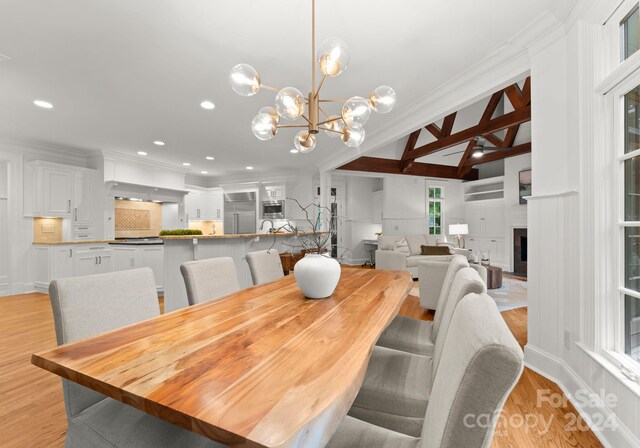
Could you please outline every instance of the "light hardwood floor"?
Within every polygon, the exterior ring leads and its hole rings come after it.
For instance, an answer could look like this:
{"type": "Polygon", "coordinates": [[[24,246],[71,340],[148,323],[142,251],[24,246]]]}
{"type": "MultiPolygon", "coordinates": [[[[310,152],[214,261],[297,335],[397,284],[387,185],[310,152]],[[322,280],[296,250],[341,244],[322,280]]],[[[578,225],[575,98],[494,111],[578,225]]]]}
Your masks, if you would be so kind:
{"type": "MultiPolygon", "coordinates": [[[[0,446],[6,448],[21,447],[63,447],[66,428],[66,421],[60,381],[57,377],[30,364],[30,354],[55,346],[55,340],[52,314],[47,296],[35,293],[16,296],[0,297],[0,446]]],[[[492,445],[493,448],[536,447],[598,447],[602,446],[591,431],[565,431],[564,427],[569,423],[569,414],[577,415],[570,404],[565,408],[551,408],[548,404],[536,408],[537,390],[547,389],[555,393],[561,393],[556,384],[527,369],[505,405],[504,413],[506,421],[512,420],[517,425],[500,425],[492,445]],[[541,424],[536,427],[518,426],[519,416],[552,422],[549,432],[544,432],[541,424]]],[[[526,344],[526,308],[503,312],[504,318],[521,345],[526,344]]],[[[409,296],[402,307],[401,314],[430,321],[434,315],[420,308],[418,297],[409,296]]]]}

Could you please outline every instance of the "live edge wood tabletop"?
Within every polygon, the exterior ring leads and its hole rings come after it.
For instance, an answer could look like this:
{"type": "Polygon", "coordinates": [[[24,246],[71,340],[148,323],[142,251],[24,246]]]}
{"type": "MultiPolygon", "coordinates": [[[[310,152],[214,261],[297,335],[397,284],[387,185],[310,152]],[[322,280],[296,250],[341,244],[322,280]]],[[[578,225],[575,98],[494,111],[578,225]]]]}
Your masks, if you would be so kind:
{"type": "Polygon", "coordinates": [[[247,289],[218,300],[186,308],[104,334],[32,355],[33,364],[160,418],[233,447],[322,447],[328,442],[351,405],[362,383],[371,352],[380,334],[398,312],[413,284],[408,272],[344,268],[337,290],[329,299],[307,300],[297,287],[293,275],[275,282],[247,289]]]}

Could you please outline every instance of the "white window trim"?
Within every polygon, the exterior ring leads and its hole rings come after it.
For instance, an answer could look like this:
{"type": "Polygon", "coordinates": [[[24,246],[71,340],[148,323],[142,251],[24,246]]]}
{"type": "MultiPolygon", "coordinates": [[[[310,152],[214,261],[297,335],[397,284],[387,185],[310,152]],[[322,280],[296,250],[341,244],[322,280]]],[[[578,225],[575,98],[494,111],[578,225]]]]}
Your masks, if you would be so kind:
{"type": "Polygon", "coordinates": [[[606,136],[606,151],[611,162],[605,186],[610,203],[605,212],[610,211],[610,228],[617,233],[610,241],[612,248],[608,265],[612,267],[610,275],[605,275],[606,289],[609,293],[603,298],[600,319],[600,333],[596,339],[596,348],[606,361],[614,365],[625,378],[637,385],[640,378],[640,364],[632,359],[624,353],[624,338],[625,324],[623,303],[625,294],[640,298],[640,293],[625,289],[625,268],[624,231],[625,227],[640,227],[640,222],[624,222],[624,161],[639,155],[640,150],[624,154],[625,119],[624,96],[640,84],[640,50],[625,60],[621,60],[622,48],[620,30],[620,22],[639,4],[638,0],[625,0],[610,18],[605,26],[606,46],[605,52],[608,56],[608,75],[600,85],[595,89],[596,93],[605,95],[605,101],[603,105],[606,129],[602,130],[606,136]]]}
{"type": "Polygon", "coordinates": [[[427,230],[428,235],[431,227],[430,224],[430,218],[429,203],[433,201],[441,203],[441,221],[440,225],[441,231],[441,236],[447,236],[446,227],[446,215],[445,211],[446,189],[444,185],[432,184],[427,183],[426,190],[427,203],[426,206],[427,230]],[[441,198],[431,198],[429,195],[429,188],[439,188],[441,191],[441,198]]]}

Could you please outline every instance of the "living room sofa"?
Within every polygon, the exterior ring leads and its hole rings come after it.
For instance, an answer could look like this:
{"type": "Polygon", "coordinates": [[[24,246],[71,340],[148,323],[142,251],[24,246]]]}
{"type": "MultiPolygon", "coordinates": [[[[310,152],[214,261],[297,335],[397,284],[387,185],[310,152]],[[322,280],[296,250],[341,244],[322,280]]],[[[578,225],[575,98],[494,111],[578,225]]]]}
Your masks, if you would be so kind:
{"type": "Polygon", "coordinates": [[[443,261],[448,262],[456,254],[460,254],[468,258],[471,254],[470,250],[456,248],[453,244],[447,242],[446,236],[442,235],[438,235],[419,234],[417,235],[380,235],[378,238],[378,249],[376,252],[376,269],[393,270],[404,270],[410,272],[413,278],[418,278],[418,263],[422,261],[443,261]],[[422,255],[422,245],[427,246],[444,246],[450,249],[450,255],[422,255]],[[401,243],[406,240],[406,244],[401,243]]]}

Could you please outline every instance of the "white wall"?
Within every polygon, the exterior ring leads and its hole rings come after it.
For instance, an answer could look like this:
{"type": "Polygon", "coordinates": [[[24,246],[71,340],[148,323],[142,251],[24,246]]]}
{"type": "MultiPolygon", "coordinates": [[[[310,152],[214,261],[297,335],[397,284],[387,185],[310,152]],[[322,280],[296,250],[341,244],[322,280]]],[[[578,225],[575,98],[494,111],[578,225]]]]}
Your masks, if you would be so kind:
{"type": "Polygon", "coordinates": [[[374,197],[373,193],[379,186],[381,180],[369,177],[349,176],[345,178],[346,195],[345,218],[345,234],[346,238],[343,241],[344,246],[348,249],[347,259],[347,263],[354,264],[362,264],[370,260],[371,254],[369,248],[364,244],[364,240],[374,240],[377,238],[376,233],[382,231],[382,225],[379,223],[374,223],[374,197]]]}
{"type": "Polygon", "coordinates": [[[8,294],[9,286],[9,246],[8,221],[9,223],[8,210],[8,162],[0,160],[0,296],[8,294]]]}
{"type": "Polygon", "coordinates": [[[590,113],[603,99],[593,91],[604,64],[602,53],[597,52],[596,44],[603,41],[602,25],[618,2],[602,1],[599,6],[608,4],[610,10],[605,14],[583,21],[579,20],[563,34],[561,29],[550,39],[532,49],[531,60],[532,90],[532,143],[533,197],[528,204],[529,252],[529,279],[528,343],[525,349],[525,358],[528,366],[557,382],[571,398],[580,393],[612,394],[615,398],[615,404],[574,402],[580,412],[593,422],[601,422],[595,431],[607,447],[640,447],[640,387],[622,377],[616,364],[608,362],[600,354],[601,327],[600,319],[607,319],[604,305],[616,295],[601,285],[602,277],[610,268],[605,257],[598,257],[594,249],[600,240],[610,238],[610,234],[598,232],[599,220],[608,219],[596,197],[606,191],[602,153],[606,147],[598,143],[593,130],[602,126],[602,119],[590,113]],[[593,173],[601,173],[601,179],[593,173]]]}

